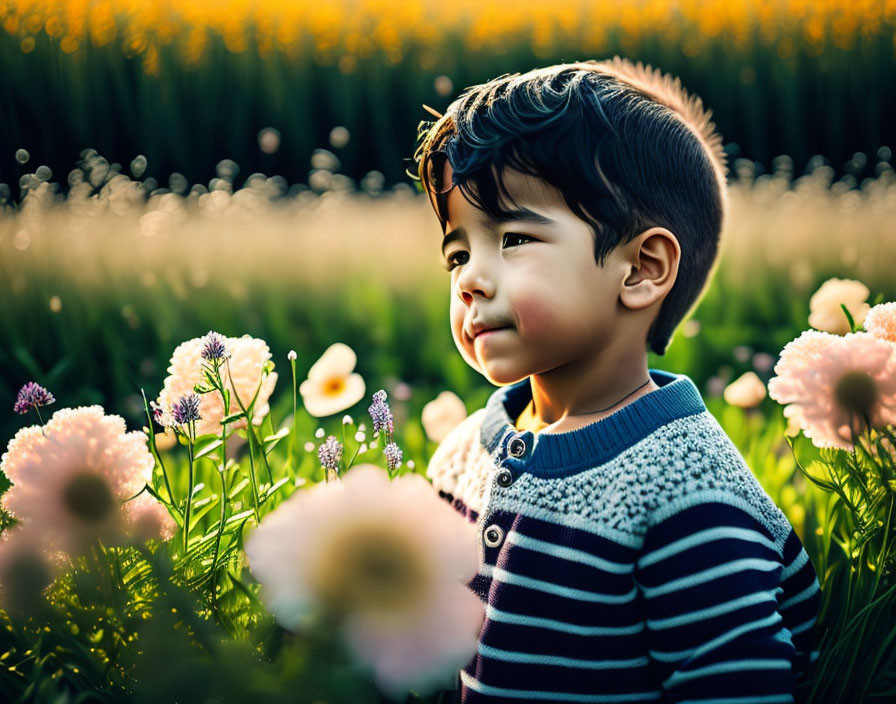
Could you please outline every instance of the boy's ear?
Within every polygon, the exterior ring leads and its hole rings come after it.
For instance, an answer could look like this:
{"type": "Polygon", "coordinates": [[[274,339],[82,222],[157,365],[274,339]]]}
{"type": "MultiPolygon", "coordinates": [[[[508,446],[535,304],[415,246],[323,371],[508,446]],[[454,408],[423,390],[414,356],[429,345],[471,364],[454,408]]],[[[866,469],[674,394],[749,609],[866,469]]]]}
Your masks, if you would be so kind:
{"type": "Polygon", "coordinates": [[[623,247],[623,256],[629,271],[620,291],[620,299],[623,305],[632,310],[640,310],[662,301],[671,289],[676,279],[681,255],[680,245],[674,234],[668,229],[661,227],[653,227],[641,233],[623,247]]]}

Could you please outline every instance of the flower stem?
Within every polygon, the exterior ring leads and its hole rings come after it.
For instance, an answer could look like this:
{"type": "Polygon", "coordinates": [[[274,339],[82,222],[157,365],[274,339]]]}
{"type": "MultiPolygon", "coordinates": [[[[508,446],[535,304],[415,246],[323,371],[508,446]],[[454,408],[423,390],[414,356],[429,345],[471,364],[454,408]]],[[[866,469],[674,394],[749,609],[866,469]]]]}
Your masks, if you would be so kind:
{"type": "Polygon", "coordinates": [[[185,515],[184,532],[184,554],[186,558],[190,528],[191,509],[194,480],[194,449],[195,421],[190,421],[188,436],[188,464],[189,470],[187,499],[185,515]]]}

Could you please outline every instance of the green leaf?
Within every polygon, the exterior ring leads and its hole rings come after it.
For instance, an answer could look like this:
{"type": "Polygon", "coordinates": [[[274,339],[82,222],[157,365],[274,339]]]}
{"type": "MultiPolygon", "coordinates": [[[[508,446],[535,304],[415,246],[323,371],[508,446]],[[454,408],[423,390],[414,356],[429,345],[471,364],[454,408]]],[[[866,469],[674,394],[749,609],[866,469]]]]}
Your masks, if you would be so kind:
{"type": "Polygon", "coordinates": [[[198,446],[193,460],[197,460],[207,455],[220,447],[224,443],[221,439],[216,437],[212,440],[202,445],[201,450],[198,446]]]}

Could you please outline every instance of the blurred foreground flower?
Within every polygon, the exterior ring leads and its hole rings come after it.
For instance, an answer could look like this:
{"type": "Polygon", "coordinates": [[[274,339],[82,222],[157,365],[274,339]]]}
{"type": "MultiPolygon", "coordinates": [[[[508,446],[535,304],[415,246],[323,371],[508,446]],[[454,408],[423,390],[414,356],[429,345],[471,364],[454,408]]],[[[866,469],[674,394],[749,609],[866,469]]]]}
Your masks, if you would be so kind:
{"type": "Polygon", "coordinates": [[[365,395],[365,385],[361,375],[353,372],[357,362],[357,356],[351,348],[343,343],[333,343],[310,369],[306,380],[302,382],[299,389],[306,411],[314,417],[323,417],[333,415],[349,408],[358,402],[365,395]]]}
{"type": "MultiPolygon", "coordinates": [[[[211,357],[222,361],[221,374],[224,385],[231,391],[230,408],[225,412],[223,401],[219,393],[207,393],[202,396],[201,419],[195,422],[196,435],[220,434],[222,418],[241,410],[236,396],[247,408],[258,390],[253,416],[253,423],[258,425],[270,411],[268,402],[277,380],[277,372],[265,373],[265,368],[270,364],[271,354],[268,346],[264,341],[247,335],[237,338],[225,338],[215,333],[183,342],[175,350],[171,358],[167,376],[157,404],[170,413],[182,398],[194,394],[194,386],[203,382],[202,369],[208,355],[226,355],[222,357],[211,357]],[[225,348],[220,350],[219,343],[225,348]]],[[[228,424],[228,430],[246,427],[245,418],[228,424]]]]}
{"type": "Polygon", "coordinates": [[[864,320],[864,326],[866,331],[881,339],[896,343],[896,302],[890,302],[877,305],[870,309],[864,320]]]}
{"type": "Polygon", "coordinates": [[[43,590],[51,584],[60,570],[61,565],[59,561],[51,558],[45,553],[39,535],[20,526],[5,529],[0,537],[0,602],[5,610],[12,615],[28,615],[41,602],[43,590]]]}
{"type": "Polygon", "coordinates": [[[2,507],[21,520],[29,531],[37,531],[53,546],[69,552],[79,552],[96,538],[118,543],[130,522],[131,505],[122,503],[137,493],[151,480],[154,460],[147,448],[145,435],[139,431],[126,432],[125,421],[117,415],[105,415],[100,405],[58,410],[44,427],[32,426],[21,429],[11,441],[0,462],[0,470],[12,481],[12,486],[2,497],[2,507]]]}
{"type": "Polygon", "coordinates": [[[349,650],[360,663],[373,669],[379,688],[393,696],[435,685],[468,662],[475,652],[484,615],[482,601],[465,585],[478,571],[478,549],[475,528],[435,495],[425,478],[411,473],[391,481],[383,470],[372,465],[358,465],[338,481],[298,491],[262,521],[245,543],[250,569],[261,584],[261,597],[282,626],[295,631],[310,625],[316,612],[330,614],[339,624],[349,650]]]}
{"type": "Polygon", "coordinates": [[[868,426],[880,428],[896,422],[896,346],[866,332],[850,333],[842,337],[825,333],[807,331],[786,345],[774,370],[777,375],[768,384],[769,396],[782,404],[790,404],[784,410],[785,417],[794,418],[816,447],[837,447],[851,451],[853,434],[859,434],[868,426]]]}
{"type": "Polygon", "coordinates": [[[463,401],[454,393],[450,391],[443,391],[433,400],[429,402],[423,407],[421,420],[425,431],[430,440],[440,444],[454,428],[467,418],[467,412],[463,401]]]}
{"type": "Polygon", "coordinates": [[[726,402],[732,405],[744,408],[751,408],[757,406],[765,397],[767,393],[766,386],[761,380],[755,372],[748,371],[726,387],[723,393],[724,398],[726,402]]]}
{"type": "Polygon", "coordinates": [[[809,325],[820,331],[841,335],[851,332],[847,318],[840,305],[845,305],[857,326],[861,326],[870,307],[866,302],[870,292],[867,286],[858,281],[845,279],[831,278],[823,283],[810,299],[810,315],[808,321],[809,325]]]}

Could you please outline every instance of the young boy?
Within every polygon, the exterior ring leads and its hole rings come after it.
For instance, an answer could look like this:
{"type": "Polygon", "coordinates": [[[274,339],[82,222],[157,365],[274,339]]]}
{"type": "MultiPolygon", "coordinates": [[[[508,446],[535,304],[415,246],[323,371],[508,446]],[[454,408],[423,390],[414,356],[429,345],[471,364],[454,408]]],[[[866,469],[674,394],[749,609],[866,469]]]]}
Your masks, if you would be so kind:
{"type": "Polygon", "coordinates": [[[619,59],[562,65],[502,77],[469,89],[434,123],[425,124],[414,160],[443,229],[443,263],[450,272],[450,319],[453,338],[464,360],[500,388],[441,443],[426,472],[442,496],[480,529],[480,571],[468,584],[486,604],[476,657],[458,674],[462,702],[635,702],[639,701],[790,702],[795,680],[817,656],[812,630],[820,603],[817,575],[792,527],[752,474],[688,377],[647,368],[647,348],[662,356],[674,330],[702,292],[716,258],[726,199],[726,166],[720,138],[699,99],[688,96],[675,79],[619,59]]]}

